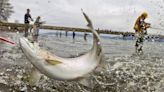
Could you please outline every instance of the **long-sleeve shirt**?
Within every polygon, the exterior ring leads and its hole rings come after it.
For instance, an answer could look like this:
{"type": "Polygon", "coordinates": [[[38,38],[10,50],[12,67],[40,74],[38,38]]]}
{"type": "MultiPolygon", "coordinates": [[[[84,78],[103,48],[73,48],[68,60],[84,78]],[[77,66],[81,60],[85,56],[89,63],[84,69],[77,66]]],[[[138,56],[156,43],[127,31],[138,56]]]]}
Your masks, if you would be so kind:
{"type": "Polygon", "coordinates": [[[29,18],[32,19],[31,15],[28,13],[26,13],[24,17],[24,23],[28,23],[29,24],[30,23],[29,18]]]}

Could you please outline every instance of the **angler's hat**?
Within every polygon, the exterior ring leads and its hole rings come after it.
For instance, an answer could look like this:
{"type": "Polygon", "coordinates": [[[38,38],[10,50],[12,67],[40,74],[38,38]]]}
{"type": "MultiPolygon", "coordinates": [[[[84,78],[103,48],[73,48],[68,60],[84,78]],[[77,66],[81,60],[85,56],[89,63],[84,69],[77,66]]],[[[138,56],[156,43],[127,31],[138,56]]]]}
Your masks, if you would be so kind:
{"type": "Polygon", "coordinates": [[[144,12],[140,15],[143,16],[146,18],[148,17],[148,13],[146,12],[144,12]]]}

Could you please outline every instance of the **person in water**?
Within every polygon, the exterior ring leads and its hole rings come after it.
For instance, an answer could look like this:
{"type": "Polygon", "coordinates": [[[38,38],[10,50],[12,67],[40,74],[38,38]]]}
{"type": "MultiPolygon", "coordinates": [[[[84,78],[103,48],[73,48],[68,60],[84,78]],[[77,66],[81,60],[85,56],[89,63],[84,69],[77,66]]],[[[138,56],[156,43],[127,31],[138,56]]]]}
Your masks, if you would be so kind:
{"type": "Polygon", "coordinates": [[[84,34],[84,40],[87,41],[87,35],[89,34],[85,33],[84,34]]]}
{"type": "Polygon", "coordinates": [[[33,41],[38,42],[39,31],[41,24],[45,23],[43,22],[45,21],[41,21],[41,17],[39,16],[38,16],[35,21],[33,26],[33,30],[32,34],[33,38],[33,41]]]}
{"type": "Polygon", "coordinates": [[[30,9],[27,9],[27,11],[25,15],[24,16],[24,22],[26,25],[25,29],[25,33],[24,36],[27,37],[28,36],[28,32],[30,21],[30,20],[33,21],[33,20],[30,13],[30,9]]]}
{"type": "Polygon", "coordinates": [[[76,36],[75,31],[73,31],[73,35],[72,33],[73,37],[74,40],[75,38],[75,34],[76,36]]]}
{"type": "Polygon", "coordinates": [[[146,23],[145,20],[148,16],[149,15],[145,12],[143,12],[137,19],[134,26],[135,34],[136,38],[135,49],[136,53],[143,53],[142,46],[143,48],[144,37],[147,33],[147,28],[150,28],[150,23],[146,23]]]}

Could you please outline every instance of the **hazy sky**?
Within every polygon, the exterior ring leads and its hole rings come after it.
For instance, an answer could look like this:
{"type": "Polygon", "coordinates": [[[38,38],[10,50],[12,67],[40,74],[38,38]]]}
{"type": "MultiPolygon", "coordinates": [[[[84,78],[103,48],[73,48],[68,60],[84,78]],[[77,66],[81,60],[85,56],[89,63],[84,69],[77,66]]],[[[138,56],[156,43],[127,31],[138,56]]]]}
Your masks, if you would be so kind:
{"type": "MultiPolygon", "coordinates": [[[[43,17],[41,18],[46,21],[47,24],[62,26],[79,27],[85,27],[86,23],[83,16],[81,12],[81,7],[86,12],[91,19],[93,23],[95,28],[107,29],[111,29],[121,31],[134,31],[133,28],[134,23],[136,19],[141,13],[145,11],[149,13],[149,18],[145,21],[152,23],[152,26],[157,27],[164,28],[164,0],[9,0],[11,1],[14,8],[15,13],[11,16],[10,21],[18,20],[21,23],[23,23],[24,15],[26,11],[27,8],[30,8],[31,10],[32,17],[35,19],[38,15],[43,17]]],[[[163,31],[158,31],[158,33],[160,32],[161,33],[163,31]]]]}

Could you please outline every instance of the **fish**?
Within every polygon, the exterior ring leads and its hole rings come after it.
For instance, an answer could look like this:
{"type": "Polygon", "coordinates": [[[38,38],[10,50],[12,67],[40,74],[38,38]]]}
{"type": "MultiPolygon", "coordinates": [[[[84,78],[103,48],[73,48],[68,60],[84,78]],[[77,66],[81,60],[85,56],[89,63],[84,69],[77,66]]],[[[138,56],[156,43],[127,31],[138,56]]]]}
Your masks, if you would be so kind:
{"type": "MultiPolygon", "coordinates": [[[[100,37],[97,31],[95,30],[94,29],[91,21],[87,15],[82,11],[84,17],[88,23],[88,28],[92,31],[93,35],[93,47],[84,54],[73,58],[66,58],[60,57],[47,51],[48,50],[41,49],[38,44],[39,43],[31,43],[27,38],[23,37],[20,38],[19,41],[20,46],[23,52],[27,58],[36,69],[37,70],[42,74],[43,74],[48,77],[55,80],[66,81],[70,81],[79,80],[85,78],[85,76],[93,72],[100,64],[102,60],[103,54],[102,48],[101,45],[100,37]]],[[[38,73],[34,73],[32,74],[36,74],[38,73]]]]}

